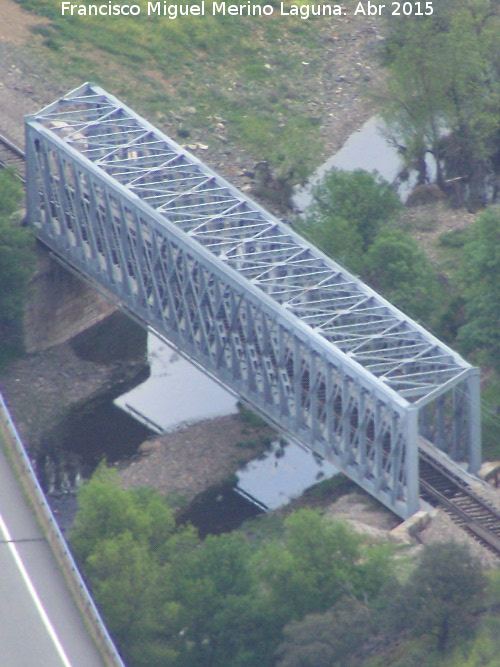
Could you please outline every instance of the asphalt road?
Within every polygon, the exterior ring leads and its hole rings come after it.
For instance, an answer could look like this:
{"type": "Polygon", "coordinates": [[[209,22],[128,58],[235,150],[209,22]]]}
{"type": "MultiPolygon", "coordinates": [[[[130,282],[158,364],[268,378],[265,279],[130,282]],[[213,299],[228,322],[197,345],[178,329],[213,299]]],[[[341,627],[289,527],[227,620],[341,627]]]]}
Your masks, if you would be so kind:
{"type": "Polygon", "coordinates": [[[3,450],[0,447],[0,667],[103,667],[104,663],[87,631],[84,623],[68,589],[50,548],[41,532],[3,450]]]}

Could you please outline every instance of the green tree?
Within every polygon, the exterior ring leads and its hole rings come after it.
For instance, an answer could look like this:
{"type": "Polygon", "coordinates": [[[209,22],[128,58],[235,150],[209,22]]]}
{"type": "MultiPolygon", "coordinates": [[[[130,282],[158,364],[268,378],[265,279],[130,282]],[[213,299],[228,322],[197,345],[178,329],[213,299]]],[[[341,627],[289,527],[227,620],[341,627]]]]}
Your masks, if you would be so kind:
{"type": "Polygon", "coordinates": [[[34,241],[30,232],[21,226],[18,211],[22,196],[22,189],[18,180],[10,170],[1,170],[0,175],[0,333],[4,348],[6,338],[14,339],[17,332],[16,326],[23,314],[26,294],[29,279],[34,269],[34,241]]]}
{"type": "Polygon", "coordinates": [[[441,295],[435,272],[425,254],[411,236],[398,229],[384,228],[379,233],[365,256],[364,276],[372,287],[405,312],[413,317],[424,321],[430,325],[436,317],[441,295]]]}
{"type": "MultiPolygon", "coordinates": [[[[148,546],[150,538],[156,541],[155,529],[168,538],[174,527],[174,518],[165,506],[160,522],[158,515],[155,522],[148,510],[148,504],[145,499],[145,492],[141,491],[132,493],[120,487],[118,472],[101,464],[94,474],[91,480],[80,489],[78,499],[80,510],[76,516],[74,529],[71,535],[71,543],[76,557],[85,564],[100,542],[119,537],[127,532],[137,543],[148,546]]],[[[151,502],[151,506],[157,510],[155,503],[151,502]]]]}
{"type": "Polygon", "coordinates": [[[405,150],[403,154],[409,167],[416,168],[420,171],[420,182],[427,180],[425,158],[428,153],[435,157],[438,186],[446,188],[446,179],[456,178],[462,179],[461,196],[469,202],[484,201],[486,176],[491,172],[491,161],[497,150],[496,143],[500,126],[500,10],[496,0],[457,0],[453,2],[435,3],[437,11],[430,16],[390,23],[393,33],[388,42],[389,75],[381,98],[383,116],[398,144],[403,144],[405,150]]]}
{"type": "Polygon", "coordinates": [[[466,323],[459,329],[458,339],[467,353],[478,352],[480,361],[493,365],[496,369],[500,370],[500,248],[500,207],[491,207],[481,214],[471,230],[471,237],[464,247],[462,279],[464,287],[466,314],[466,323]]]}
{"type": "MultiPolygon", "coordinates": [[[[285,624],[308,613],[327,610],[343,598],[369,600],[376,596],[388,575],[388,552],[380,547],[365,548],[361,539],[345,525],[321,518],[316,512],[303,511],[292,514],[285,520],[285,539],[272,538],[264,547],[255,547],[242,532],[209,537],[202,542],[196,537],[192,528],[174,525],[172,516],[157,493],[150,490],[128,491],[121,488],[116,471],[101,466],[79,492],[79,511],[71,541],[77,559],[108,625],[130,667],[198,667],[203,664],[224,667],[271,667],[275,662],[275,652],[282,639],[281,631],[285,624]]],[[[334,611],[339,624],[348,629],[346,610],[340,606],[334,611]]]]}
{"type": "Polygon", "coordinates": [[[350,172],[333,170],[313,192],[313,205],[302,228],[306,235],[324,251],[343,265],[359,274],[368,284],[412,317],[425,321],[427,325],[435,328],[439,327],[438,309],[440,292],[435,271],[425,255],[412,237],[394,225],[395,218],[402,205],[393,187],[375,175],[361,170],[350,172]]]}
{"type": "Polygon", "coordinates": [[[341,667],[358,664],[353,657],[370,634],[371,630],[370,613],[368,606],[351,597],[339,602],[330,610],[322,614],[309,614],[299,621],[292,621],[283,628],[284,642],[278,647],[277,654],[278,659],[277,667],[341,667]]]}
{"type": "Polygon", "coordinates": [[[393,187],[375,174],[360,170],[349,172],[332,169],[313,191],[313,200],[306,219],[301,227],[305,234],[325,252],[342,264],[354,271],[360,271],[362,267],[362,257],[374,240],[380,228],[392,220],[401,207],[401,203],[393,187]]]}
{"type": "Polygon", "coordinates": [[[194,667],[202,664],[234,666],[241,663],[246,665],[257,664],[262,665],[266,655],[272,655],[272,648],[277,640],[275,636],[279,629],[271,629],[274,625],[260,599],[255,570],[252,565],[250,544],[243,534],[234,533],[208,537],[195,551],[172,560],[172,577],[175,584],[175,599],[180,603],[182,624],[184,628],[181,658],[181,663],[194,667]]]}
{"type": "Polygon", "coordinates": [[[90,480],[78,492],[79,509],[70,538],[71,546],[112,634],[127,660],[136,667],[175,665],[178,655],[177,640],[180,629],[180,606],[175,602],[169,560],[174,554],[180,557],[196,548],[198,541],[191,528],[177,530],[172,513],[156,491],[149,489],[130,491],[121,488],[118,473],[101,464],[90,480]]]}
{"type": "Polygon", "coordinates": [[[438,651],[443,652],[459,640],[467,636],[472,636],[476,630],[479,618],[477,612],[483,600],[486,582],[479,563],[464,546],[454,542],[432,544],[425,547],[420,562],[401,591],[400,595],[395,607],[400,622],[416,636],[429,635],[434,637],[438,651]]]}
{"type": "Polygon", "coordinates": [[[299,510],[285,519],[285,543],[274,542],[266,546],[259,555],[261,577],[267,589],[270,607],[287,622],[313,612],[324,612],[345,596],[362,597],[376,593],[385,580],[388,554],[382,552],[377,548],[365,550],[361,538],[344,523],[331,521],[310,510],[299,510]]]}
{"type": "MultiPolygon", "coordinates": [[[[98,602],[110,631],[126,656],[135,656],[133,664],[146,667],[152,664],[148,648],[149,643],[160,637],[166,638],[168,627],[178,632],[180,627],[177,621],[178,613],[178,605],[171,603],[165,606],[165,599],[171,597],[168,587],[169,578],[148,550],[146,546],[137,542],[129,531],[112,538],[100,541],[85,563],[85,572],[92,583],[92,592],[98,602]]],[[[178,654],[173,647],[166,645],[163,651],[173,657],[178,654]]]]}
{"type": "Polygon", "coordinates": [[[12,170],[8,169],[4,169],[0,171],[0,217],[9,217],[18,211],[23,195],[21,183],[12,170]]]}

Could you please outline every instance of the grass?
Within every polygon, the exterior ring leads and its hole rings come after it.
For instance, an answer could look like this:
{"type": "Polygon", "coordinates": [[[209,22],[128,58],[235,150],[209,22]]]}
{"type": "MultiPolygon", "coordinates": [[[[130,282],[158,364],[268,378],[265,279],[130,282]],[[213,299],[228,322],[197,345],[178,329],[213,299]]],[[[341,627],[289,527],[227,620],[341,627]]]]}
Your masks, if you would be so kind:
{"type": "Polygon", "coordinates": [[[61,16],[61,4],[52,0],[17,0],[25,9],[48,18],[50,23],[35,27],[34,31],[42,36],[49,59],[66,79],[78,82],[93,79],[155,122],[166,123],[168,133],[182,140],[192,136],[189,125],[198,130],[214,145],[223,147],[213,127],[213,116],[224,119],[226,145],[247,151],[256,161],[267,160],[275,173],[298,182],[310,172],[319,150],[318,119],[308,107],[310,92],[302,85],[304,76],[302,60],[321,63],[321,56],[328,33],[328,21],[298,21],[276,16],[270,18],[213,16],[208,2],[206,16],[181,17],[174,20],[160,16],[147,16],[147,0],[137,0],[143,12],[137,17],[105,17],[61,16]],[[184,108],[187,102],[195,110],[186,124],[184,108]]]}
{"type": "Polygon", "coordinates": [[[303,494],[303,499],[307,502],[313,504],[327,502],[332,503],[342,496],[353,491],[358,489],[357,485],[344,475],[340,473],[328,479],[323,480],[306,489],[303,494]]]}
{"type": "Polygon", "coordinates": [[[482,387],[481,405],[483,460],[493,461],[500,460],[500,440],[498,435],[500,428],[500,378],[497,373],[489,372],[485,377],[482,387]]]}

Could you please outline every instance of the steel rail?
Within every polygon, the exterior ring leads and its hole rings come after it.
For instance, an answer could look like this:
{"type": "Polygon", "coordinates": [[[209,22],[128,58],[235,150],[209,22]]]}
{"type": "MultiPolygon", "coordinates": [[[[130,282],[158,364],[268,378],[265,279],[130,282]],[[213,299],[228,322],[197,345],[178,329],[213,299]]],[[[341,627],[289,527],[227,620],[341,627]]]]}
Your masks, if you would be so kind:
{"type": "Polygon", "coordinates": [[[420,467],[420,489],[426,493],[434,502],[443,507],[454,521],[464,529],[470,533],[480,542],[500,557],[500,512],[470,488],[467,483],[451,473],[445,468],[424,453],[420,452],[420,467]],[[429,479],[430,472],[439,476],[437,482],[429,479]],[[431,471],[421,471],[425,465],[429,467],[431,471]],[[462,505],[464,500],[467,506],[462,505]]]}
{"type": "Polygon", "coordinates": [[[12,142],[6,137],[0,133],[0,168],[7,168],[12,167],[16,172],[20,180],[24,183],[25,181],[25,154],[23,150],[12,142]]]}

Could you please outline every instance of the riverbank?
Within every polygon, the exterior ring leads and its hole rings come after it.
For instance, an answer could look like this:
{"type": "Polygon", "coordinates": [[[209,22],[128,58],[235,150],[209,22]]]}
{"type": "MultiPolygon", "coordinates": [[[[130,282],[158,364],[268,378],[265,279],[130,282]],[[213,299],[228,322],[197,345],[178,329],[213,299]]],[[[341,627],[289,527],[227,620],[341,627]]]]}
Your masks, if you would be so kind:
{"type": "Polygon", "coordinates": [[[128,318],[118,312],[68,342],[37,354],[26,355],[12,362],[0,371],[0,386],[21,436],[31,455],[35,457],[46,449],[50,449],[51,443],[47,441],[75,406],[84,405],[93,399],[108,392],[120,394],[146,378],[149,372],[146,357],[146,333],[128,318]],[[106,361],[101,356],[105,348],[106,361]]]}
{"type": "MultiPolygon", "coordinates": [[[[337,150],[349,135],[374,113],[374,104],[363,94],[366,87],[375,85],[383,74],[376,59],[383,38],[380,22],[367,18],[336,23],[335,28],[321,33],[325,62],[312,62],[300,53],[301,80],[287,80],[287,117],[308,113],[313,109],[320,129],[321,148],[313,158],[317,164],[337,150]]],[[[128,363],[117,362],[107,365],[79,358],[71,345],[56,347],[37,357],[27,357],[14,363],[0,379],[25,442],[36,450],[46,445],[47,434],[53,433],[73,406],[86,403],[101,392],[124,386],[124,375],[138,370],[128,363]]],[[[180,505],[188,501],[207,488],[224,480],[259,451],[234,416],[191,425],[156,439],[148,439],[141,447],[141,455],[121,470],[125,486],[154,485],[180,505]]],[[[29,30],[43,21],[23,11],[9,0],[0,0],[0,14],[10,18],[0,26],[0,86],[3,95],[0,113],[0,127],[18,143],[22,143],[22,116],[39,108],[81,82],[52,74],[38,54],[50,55],[40,36],[34,36],[29,30]]],[[[191,106],[149,115],[148,109],[136,107],[172,136],[186,142],[187,148],[246,192],[259,197],[257,163],[259,156],[244,150],[234,142],[225,120],[214,117],[199,120],[200,111],[191,106]],[[184,139],[179,132],[183,128],[184,139]]],[[[149,83],[129,78],[125,68],[115,61],[109,68],[119,70],[111,92],[123,98],[135,108],[134,99],[141,106],[149,83]]],[[[144,71],[145,78],[164,88],[168,83],[154,72],[144,71]]],[[[333,508],[334,516],[351,516],[355,510],[347,502],[344,510],[333,508]]],[[[374,524],[376,514],[386,517],[388,512],[378,505],[366,520],[374,524]]],[[[422,219],[422,233],[433,223],[422,219]]],[[[268,104],[272,104],[277,93],[270,90],[268,104]]],[[[331,499],[325,498],[324,506],[331,505],[331,499]]],[[[266,70],[275,66],[266,62],[266,70]]],[[[266,208],[273,205],[262,200],[266,208]]],[[[433,228],[434,237],[440,230],[433,228]]],[[[444,212],[447,222],[451,218],[444,212]]]]}
{"type": "MultiPolygon", "coordinates": [[[[123,486],[130,489],[152,486],[166,496],[168,504],[177,512],[181,512],[210,488],[217,488],[233,476],[244,464],[253,459],[266,449],[266,443],[273,433],[268,427],[249,426],[239,414],[199,422],[144,441],[133,461],[118,466],[123,486]]],[[[466,532],[458,527],[443,510],[433,510],[429,524],[417,535],[401,543],[401,537],[392,533],[402,520],[342,475],[312,486],[301,496],[271,513],[275,518],[272,530],[280,531],[284,517],[297,509],[313,508],[334,519],[346,522],[370,541],[390,541],[413,551],[422,549],[421,545],[452,540],[467,546],[485,568],[498,567],[498,558],[466,532]]],[[[500,490],[478,483],[477,492],[500,509],[500,490]]],[[[262,529],[256,524],[244,524],[243,529],[249,537],[262,529]]]]}
{"type": "Polygon", "coordinates": [[[150,438],[142,444],[135,460],[125,465],[120,472],[123,484],[127,488],[137,488],[143,486],[153,486],[168,498],[174,507],[184,506],[205,490],[234,477],[236,471],[249,461],[259,456],[276,436],[271,429],[263,424],[253,424],[251,419],[239,413],[207,420],[184,426],[159,436],[150,438]]]}

